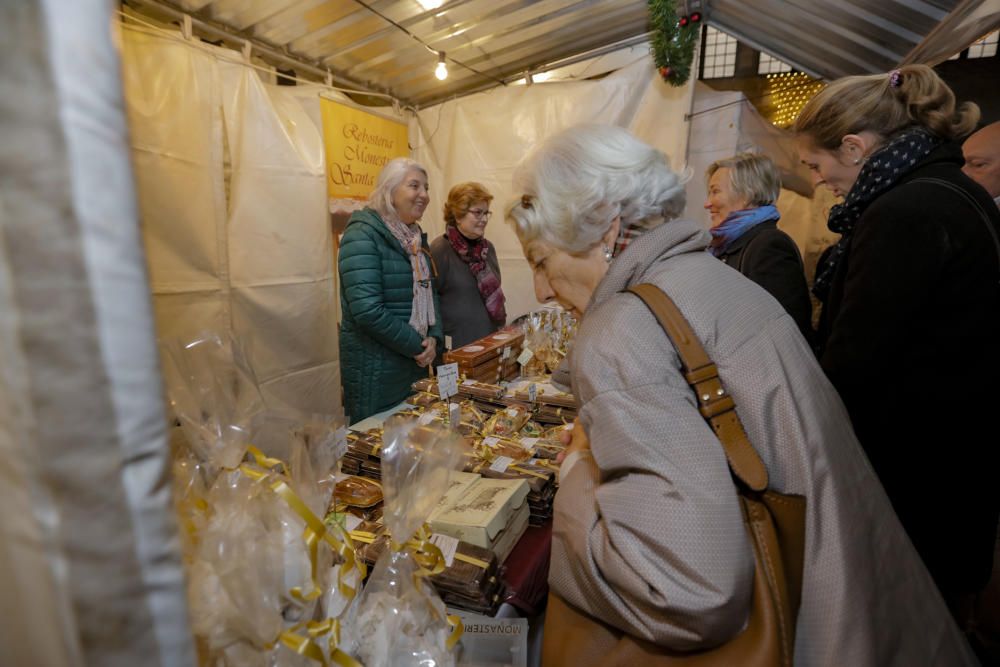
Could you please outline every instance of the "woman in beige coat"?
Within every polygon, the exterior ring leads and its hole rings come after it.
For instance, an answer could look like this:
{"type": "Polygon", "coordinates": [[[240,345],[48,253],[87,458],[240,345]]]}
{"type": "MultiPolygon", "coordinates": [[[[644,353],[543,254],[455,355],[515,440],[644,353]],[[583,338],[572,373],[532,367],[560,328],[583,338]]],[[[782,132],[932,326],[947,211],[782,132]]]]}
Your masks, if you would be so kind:
{"type": "MultiPolygon", "coordinates": [[[[556,498],[550,587],[557,600],[613,629],[674,651],[704,650],[728,641],[743,629],[750,609],[754,561],[724,450],[698,411],[673,346],[646,306],[625,288],[651,282],[674,299],[715,364],[776,491],[804,496],[807,502],[804,579],[795,640],[795,665],[907,666],[975,664],[975,660],[900,525],[855,438],[844,408],[788,313],[761,288],[704,252],[711,236],[696,223],[672,219],[684,208],[684,187],[661,153],[612,126],[579,126],[547,139],[521,164],[514,179],[524,196],[508,213],[533,271],[537,299],[556,300],[582,318],[570,366],[581,417],[561,472],[561,488],[556,498]],[[611,250],[623,226],[648,228],[611,262],[611,250]]],[[[614,644],[587,647],[585,656],[547,632],[544,653],[546,664],[612,664],[614,644]]]]}

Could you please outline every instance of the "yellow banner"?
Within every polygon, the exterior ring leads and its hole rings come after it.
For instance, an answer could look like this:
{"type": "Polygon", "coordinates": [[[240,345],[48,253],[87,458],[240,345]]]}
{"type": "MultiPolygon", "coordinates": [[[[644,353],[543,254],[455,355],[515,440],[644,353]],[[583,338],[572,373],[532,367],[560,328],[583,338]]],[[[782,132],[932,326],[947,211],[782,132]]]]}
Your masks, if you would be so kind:
{"type": "Polygon", "coordinates": [[[407,126],[321,97],[321,107],[327,167],[328,194],[330,198],[344,198],[365,199],[374,188],[378,174],[386,163],[393,158],[409,155],[407,126]]]}

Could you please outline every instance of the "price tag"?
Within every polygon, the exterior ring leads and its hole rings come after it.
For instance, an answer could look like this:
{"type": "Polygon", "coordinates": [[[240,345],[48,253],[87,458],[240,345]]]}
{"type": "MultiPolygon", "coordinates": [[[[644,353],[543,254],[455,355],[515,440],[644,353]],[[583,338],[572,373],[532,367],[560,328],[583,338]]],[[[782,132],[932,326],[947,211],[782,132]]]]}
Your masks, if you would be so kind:
{"type": "Polygon", "coordinates": [[[452,350],[452,337],[449,335],[445,335],[444,339],[445,349],[449,351],[452,350]]]}
{"type": "Polygon", "coordinates": [[[509,358],[511,353],[511,349],[510,346],[504,346],[502,350],[502,360],[505,361],[509,358]]]}
{"type": "Polygon", "coordinates": [[[418,419],[418,423],[425,426],[431,423],[435,419],[437,418],[439,414],[438,410],[434,409],[424,413],[418,419]]]}
{"type": "Polygon", "coordinates": [[[452,426],[457,428],[461,421],[461,408],[459,404],[455,403],[449,403],[448,410],[449,408],[449,421],[452,426]]]}
{"type": "Polygon", "coordinates": [[[467,379],[462,382],[463,387],[464,386],[472,386],[476,384],[476,380],[472,379],[467,379]]]}
{"type": "Polygon", "coordinates": [[[521,446],[526,449],[530,449],[534,447],[538,442],[539,438],[531,437],[523,437],[520,441],[521,446]]]}
{"type": "Polygon", "coordinates": [[[528,394],[530,402],[535,402],[537,398],[537,386],[535,383],[531,383],[528,388],[528,394]]]}
{"type": "Polygon", "coordinates": [[[446,399],[457,394],[458,378],[458,363],[452,363],[439,366],[437,370],[438,374],[438,382],[439,394],[442,399],[446,399]]]}
{"type": "Polygon", "coordinates": [[[528,364],[531,360],[533,356],[533,353],[530,348],[525,347],[517,359],[518,363],[523,366],[528,364]]]}
{"type": "Polygon", "coordinates": [[[431,543],[438,547],[441,551],[447,567],[451,567],[459,544],[459,540],[451,536],[435,533],[433,533],[430,539],[431,543]]]}
{"type": "Polygon", "coordinates": [[[514,462],[512,458],[505,456],[497,456],[490,465],[490,469],[500,473],[506,472],[507,468],[514,462]]]}
{"type": "Polygon", "coordinates": [[[499,444],[499,438],[495,437],[485,437],[482,442],[485,445],[492,448],[499,444]]]}

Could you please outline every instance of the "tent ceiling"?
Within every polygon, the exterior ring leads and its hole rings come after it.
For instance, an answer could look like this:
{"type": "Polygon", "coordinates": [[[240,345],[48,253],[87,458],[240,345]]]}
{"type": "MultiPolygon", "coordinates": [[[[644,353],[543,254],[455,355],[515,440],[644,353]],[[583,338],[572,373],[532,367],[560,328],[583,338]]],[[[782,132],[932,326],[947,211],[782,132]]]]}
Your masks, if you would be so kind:
{"type": "MultiPolygon", "coordinates": [[[[126,0],[140,8],[182,10],[198,20],[261,43],[334,74],[337,81],[390,93],[404,102],[424,106],[524,77],[526,72],[565,63],[579,57],[645,40],[648,32],[646,0],[451,0],[428,12],[415,0],[365,0],[367,4],[426,43],[430,49],[354,0],[126,0]],[[449,77],[444,82],[435,79],[436,51],[446,51],[449,61],[449,77]]],[[[818,77],[833,78],[848,74],[885,71],[899,63],[958,6],[978,5],[982,0],[710,0],[702,3],[709,23],[818,77]]]]}

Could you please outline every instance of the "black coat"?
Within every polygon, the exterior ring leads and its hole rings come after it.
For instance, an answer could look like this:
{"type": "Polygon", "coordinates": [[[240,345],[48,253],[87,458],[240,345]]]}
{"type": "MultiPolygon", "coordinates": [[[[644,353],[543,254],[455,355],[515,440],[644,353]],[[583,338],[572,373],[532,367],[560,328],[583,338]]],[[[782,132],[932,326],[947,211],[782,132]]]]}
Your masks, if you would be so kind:
{"type": "Polygon", "coordinates": [[[857,434],[906,529],[945,595],[980,589],[989,577],[1000,502],[1000,490],[996,485],[998,437],[990,414],[1000,406],[1000,259],[986,221],[964,197],[941,184],[911,181],[931,177],[949,181],[974,197],[1000,236],[1000,213],[988,194],[960,171],[963,160],[958,144],[945,144],[931,153],[896,185],[873,201],[858,220],[845,255],[837,267],[819,324],[820,363],[845,403],[857,434]]]}
{"type": "Polygon", "coordinates": [[[812,308],[800,253],[792,238],[778,228],[775,219],[757,224],[733,242],[719,258],[768,291],[785,309],[795,321],[804,336],[811,338],[811,314],[812,308]]]}

